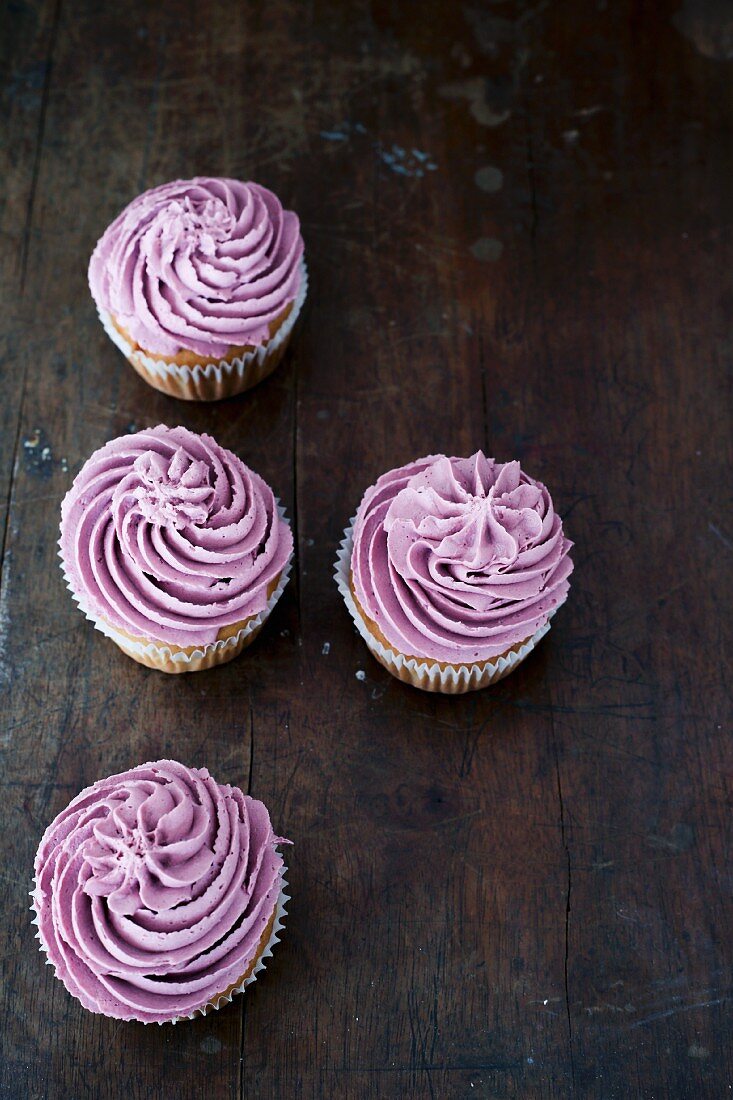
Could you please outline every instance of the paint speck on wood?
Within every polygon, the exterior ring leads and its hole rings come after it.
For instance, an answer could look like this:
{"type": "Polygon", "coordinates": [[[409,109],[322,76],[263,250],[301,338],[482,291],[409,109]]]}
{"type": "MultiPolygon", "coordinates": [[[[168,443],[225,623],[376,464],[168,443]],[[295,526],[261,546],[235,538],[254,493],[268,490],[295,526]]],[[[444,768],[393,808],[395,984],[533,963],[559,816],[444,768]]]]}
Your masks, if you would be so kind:
{"type": "Polygon", "coordinates": [[[488,193],[493,193],[499,191],[503,185],[503,173],[498,167],[488,165],[477,170],[474,177],[476,185],[482,190],[488,193]]]}
{"type": "Polygon", "coordinates": [[[495,262],[501,258],[504,248],[503,243],[498,239],[490,237],[485,237],[477,239],[471,246],[470,249],[471,254],[478,260],[486,262],[495,262]]]}

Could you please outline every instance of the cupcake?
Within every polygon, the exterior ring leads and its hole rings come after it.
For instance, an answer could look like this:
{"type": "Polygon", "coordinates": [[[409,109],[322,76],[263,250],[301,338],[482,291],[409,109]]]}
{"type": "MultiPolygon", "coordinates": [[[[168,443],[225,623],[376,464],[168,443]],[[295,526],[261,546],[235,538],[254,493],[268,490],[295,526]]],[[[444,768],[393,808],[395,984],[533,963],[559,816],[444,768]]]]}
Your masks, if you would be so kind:
{"type": "Polygon", "coordinates": [[[425,690],[456,694],[486,686],[504,677],[526,657],[549,628],[551,617],[567,597],[572,566],[569,555],[570,546],[546,488],[521,470],[519,462],[498,463],[479,452],[467,459],[432,455],[386,473],[367,490],[343,542],[336,566],[337,583],[358,629],[374,656],[397,678],[425,690]]]}
{"type": "Polygon", "coordinates": [[[282,358],[306,294],[307,280],[298,216],[284,209],[275,195],[259,184],[228,179],[198,177],[164,184],[135,198],[112,223],[95,246],[89,265],[89,285],[105,330],[136,370],[153,388],[185,400],[218,400],[247,390],[272,372],[282,358]]]}
{"type": "Polygon", "coordinates": [[[293,549],[292,533],[269,486],[231,452],[218,445],[209,435],[197,435],[182,427],[156,427],[114,439],[93,454],[84,465],[62,503],[60,553],[65,580],[81,610],[126,653],[142,664],[171,673],[195,671],[229,661],[254,639],[286,586],[293,549]]]}
{"type": "Polygon", "coordinates": [[[159,760],[100,781],[82,791],[47,827],[36,855],[32,910],[42,950],[69,993],[90,1011],[118,1019],[161,1024],[218,1008],[256,979],[279,936],[286,902],[283,859],[276,846],[290,842],[274,835],[266,806],[234,787],[217,784],[206,769],[189,768],[172,760],[159,760]]]}

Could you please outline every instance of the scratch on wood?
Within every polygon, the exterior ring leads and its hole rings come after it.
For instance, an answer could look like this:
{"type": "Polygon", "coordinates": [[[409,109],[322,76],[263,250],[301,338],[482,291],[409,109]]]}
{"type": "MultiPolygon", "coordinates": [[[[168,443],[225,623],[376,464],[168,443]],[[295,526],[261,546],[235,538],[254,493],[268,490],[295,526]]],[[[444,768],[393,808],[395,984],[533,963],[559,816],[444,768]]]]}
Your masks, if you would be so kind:
{"type": "Polygon", "coordinates": [[[573,1031],[569,992],[569,939],[572,885],[572,871],[570,851],[566,836],[565,819],[565,812],[558,753],[554,727],[552,733],[560,814],[561,839],[565,853],[567,866],[567,883],[566,894],[564,944],[564,982],[571,1075],[574,1090],[575,1088],[575,1069],[573,1031]]]}
{"type": "Polygon", "coordinates": [[[716,525],[709,521],[708,528],[728,550],[733,550],[733,542],[723,534],[723,533],[716,525]]]}
{"type": "Polygon", "coordinates": [[[27,206],[22,238],[20,269],[20,295],[24,295],[31,227],[40,168],[42,149],[44,140],[48,105],[53,67],[53,60],[56,44],[61,11],[61,0],[56,0],[49,39],[49,43],[37,129],[27,206]]]}
{"type": "Polygon", "coordinates": [[[704,1000],[690,1004],[675,1006],[663,1011],[656,1013],[634,1022],[629,1025],[631,1029],[636,1029],[647,1025],[658,1020],[680,1013],[709,1008],[728,1003],[733,999],[733,995],[726,995],[710,1000],[704,1000]]]}

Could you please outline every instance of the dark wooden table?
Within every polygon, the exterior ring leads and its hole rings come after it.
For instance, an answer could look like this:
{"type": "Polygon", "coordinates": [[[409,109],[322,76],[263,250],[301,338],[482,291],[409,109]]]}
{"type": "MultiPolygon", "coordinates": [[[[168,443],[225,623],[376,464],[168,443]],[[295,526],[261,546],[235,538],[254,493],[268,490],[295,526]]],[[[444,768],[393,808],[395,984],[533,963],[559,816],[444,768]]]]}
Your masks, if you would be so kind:
{"type": "Polygon", "coordinates": [[[441,1098],[464,1097],[719,1098],[731,1095],[731,708],[726,646],[731,640],[730,405],[733,135],[733,13],[724,0],[425,3],[8,0],[1,33],[3,114],[1,463],[2,878],[0,942],[3,970],[1,1095],[16,1098],[441,1098]],[[263,979],[221,1013],[173,1028],[122,1024],[85,1013],[42,964],[27,909],[34,851],[45,825],[84,784],[163,754],[202,766],[268,802],[276,828],[296,840],[289,858],[293,899],[285,937],[263,979]],[[264,475],[284,499],[297,531],[297,574],[259,642],[241,659],[216,671],[171,679],[136,666],[83,620],[63,586],[55,547],[60,500],[83,461],[110,436],[161,422],[209,431],[264,475]],[[402,687],[371,659],[353,628],[331,579],[336,543],[363,490],[383,470],[433,450],[466,455],[480,447],[504,460],[517,457],[550,487],[576,546],[572,595],[547,639],[516,675],[483,693],[455,700],[402,687]],[[250,394],[217,406],[188,405],[158,395],[136,376],[101,331],[86,285],[87,256],[107,223],[142,188],[196,172],[253,178],[274,188],[301,216],[313,286],[293,351],[279,372],[250,394]]]}

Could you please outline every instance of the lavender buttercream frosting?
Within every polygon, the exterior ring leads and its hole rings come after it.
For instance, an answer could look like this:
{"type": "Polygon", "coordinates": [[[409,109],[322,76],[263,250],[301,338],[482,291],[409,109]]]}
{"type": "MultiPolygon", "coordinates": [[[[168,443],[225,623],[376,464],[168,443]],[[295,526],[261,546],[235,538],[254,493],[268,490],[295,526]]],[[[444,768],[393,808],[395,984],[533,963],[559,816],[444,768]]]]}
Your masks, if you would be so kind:
{"type": "Polygon", "coordinates": [[[267,605],[268,593],[292,557],[293,541],[288,523],[280,517],[272,489],[234,454],[217,444],[209,435],[197,435],[185,429],[160,426],[112,440],[89,457],[62,503],[60,550],[65,576],[85,612],[133,636],[187,647],[216,642],[220,630],[261,613],[267,605]]]}
{"type": "Polygon", "coordinates": [[[303,245],[297,214],[284,209],[275,194],[259,184],[223,178],[196,177],[190,180],[177,180],[152,189],[135,198],[108,227],[94,249],[89,266],[89,285],[97,307],[113,317],[144,351],[172,357],[185,348],[206,357],[225,357],[231,347],[258,345],[269,339],[269,326],[296,297],[300,286],[303,245]]]}
{"type": "Polygon", "coordinates": [[[388,643],[403,655],[460,665],[494,658],[533,636],[567,597],[572,564],[568,554],[572,544],[565,536],[546,487],[523,472],[518,462],[499,463],[479,452],[466,459],[432,455],[385,474],[364,495],[353,526],[352,577],[356,597],[366,615],[378,626],[388,643]]]}
{"type": "Polygon", "coordinates": [[[288,842],[274,835],[266,806],[233,787],[216,783],[206,769],[189,768],[172,760],[160,760],[102,780],[82,791],[45,831],[36,856],[33,901],[42,948],[69,992],[91,1011],[126,1020],[163,1023],[201,1009],[242,978],[255,957],[281,893],[283,861],[275,846],[288,842]]]}

